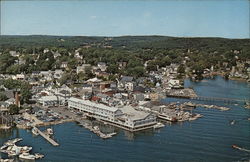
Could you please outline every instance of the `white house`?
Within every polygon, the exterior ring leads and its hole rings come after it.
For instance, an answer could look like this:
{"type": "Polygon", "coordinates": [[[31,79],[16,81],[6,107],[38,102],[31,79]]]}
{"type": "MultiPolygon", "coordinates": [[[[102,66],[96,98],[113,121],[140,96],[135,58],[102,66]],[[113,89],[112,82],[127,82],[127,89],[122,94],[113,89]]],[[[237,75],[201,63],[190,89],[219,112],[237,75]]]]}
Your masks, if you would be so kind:
{"type": "Polygon", "coordinates": [[[106,63],[102,62],[98,62],[98,65],[97,63],[98,68],[102,71],[106,71],[107,68],[106,63]]]}
{"type": "Polygon", "coordinates": [[[43,106],[49,106],[47,107],[52,106],[58,106],[58,104],[61,105],[65,105],[65,98],[63,97],[51,95],[52,96],[42,96],[42,97],[38,99],[38,102],[43,106]]]}
{"type": "Polygon", "coordinates": [[[79,74],[81,72],[85,73],[87,68],[91,68],[91,65],[89,64],[82,64],[81,66],[77,66],[77,70],[76,68],[77,74],[79,74]]]}

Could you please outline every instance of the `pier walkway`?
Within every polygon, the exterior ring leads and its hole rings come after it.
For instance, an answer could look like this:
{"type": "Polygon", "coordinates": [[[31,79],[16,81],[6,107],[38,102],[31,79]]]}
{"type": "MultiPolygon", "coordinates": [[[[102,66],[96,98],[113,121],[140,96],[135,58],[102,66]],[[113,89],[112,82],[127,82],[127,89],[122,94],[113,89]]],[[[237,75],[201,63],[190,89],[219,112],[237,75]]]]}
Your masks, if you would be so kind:
{"type": "Polygon", "coordinates": [[[47,135],[38,129],[39,128],[34,127],[36,130],[37,128],[38,133],[43,137],[54,146],[58,146],[60,145],[47,135]]]}
{"type": "Polygon", "coordinates": [[[194,100],[203,101],[218,102],[222,102],[230,104],[236,104],[241,103],[245,104],[246,102],[250,102],[250,100],[239,99],[233,98],[226,98],[212,97],[200,96],[196,96],[180,95],[165,95],[168,97],[177,98],[181,98],[194,100]]]}
{"type": "Polygon", "coordinates": [[[232,98],[224,98],[212,97],[198,96],[196,97],[190,97],[190,99],[194,100],[207,101],[218,102],[222,102],[232,104],[241,103],[250,102],[249,100],[245,100],[232,98]]]}

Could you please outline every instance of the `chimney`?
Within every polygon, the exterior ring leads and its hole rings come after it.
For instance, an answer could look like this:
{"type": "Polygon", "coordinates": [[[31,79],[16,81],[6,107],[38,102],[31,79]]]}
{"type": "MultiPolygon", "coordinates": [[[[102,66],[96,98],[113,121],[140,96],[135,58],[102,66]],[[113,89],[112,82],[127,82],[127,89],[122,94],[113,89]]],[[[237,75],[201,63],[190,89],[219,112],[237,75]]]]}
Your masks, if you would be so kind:
{"type": "Polygon", "coordinates": [[[17,105],[20,109],[20,96],[17,91],[15,94],[15,101],[16,107],[17,105]]]}

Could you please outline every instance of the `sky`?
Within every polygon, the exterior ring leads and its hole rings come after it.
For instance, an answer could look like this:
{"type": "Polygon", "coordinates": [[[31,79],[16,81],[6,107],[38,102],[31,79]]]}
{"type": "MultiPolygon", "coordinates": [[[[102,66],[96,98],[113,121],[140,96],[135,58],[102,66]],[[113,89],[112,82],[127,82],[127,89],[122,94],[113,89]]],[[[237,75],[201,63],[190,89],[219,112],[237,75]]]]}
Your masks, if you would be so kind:
{"type": "Polygon", "coordinates": [[[111,36],[134,35],[159,35],[183,37],[213,37],[236,38],[250,38],[249,1],[247,0],[170,0],[62,0],[28,0],[30,1],[18,0],[12,1],[8,0],[0,1],[1,5],[1,35],[61,35],[84,36],[111,36]]]}

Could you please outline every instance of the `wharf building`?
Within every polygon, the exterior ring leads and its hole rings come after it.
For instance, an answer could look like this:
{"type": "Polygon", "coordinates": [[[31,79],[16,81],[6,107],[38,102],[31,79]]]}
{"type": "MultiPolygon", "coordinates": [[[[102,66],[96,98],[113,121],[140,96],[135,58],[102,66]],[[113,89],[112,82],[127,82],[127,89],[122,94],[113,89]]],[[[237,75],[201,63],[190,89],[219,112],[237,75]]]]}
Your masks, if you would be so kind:
{"type": "Polygon", "coordinates": [[[73,97],[71,97],[68,101],[68,108],[71,109],[75,109],[79,111],[84,112],[87,116],[95,118],[99,120],[107,122],[111,125],[133,132],[151,128],[156,124],[156,116],[153,114],[135,110],[133,107],[129,106],[119,107],[121,108],[112,107],[97,103],[73,97]]]}

